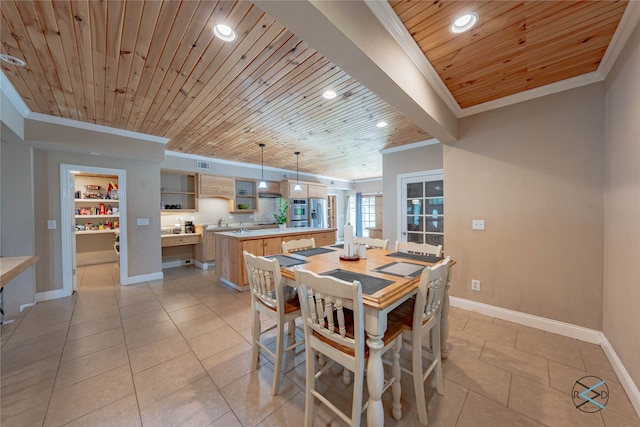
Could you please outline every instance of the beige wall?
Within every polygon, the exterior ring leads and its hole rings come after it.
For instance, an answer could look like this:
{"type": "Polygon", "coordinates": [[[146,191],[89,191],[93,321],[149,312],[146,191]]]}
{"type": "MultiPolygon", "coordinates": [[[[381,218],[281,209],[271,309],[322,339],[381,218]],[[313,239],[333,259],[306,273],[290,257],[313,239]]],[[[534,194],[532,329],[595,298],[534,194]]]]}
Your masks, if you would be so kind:
{"type": "Polygon", "coordinates": [[[443,168],[443,149],[441,144],[434,144],[414,149],[385,154],[383,157],[383,181],[382,185],[383,191],[383,239],[389,239],[390,247],[394,245],[396,240],[398,240],[397,229],[398,219],[398,201],[401,194],[397,194],[398,175],[416,172],[420,172],[434,170],[443,168]]]}
{"type": "Polygon", "coordinates": [[[640,27],[638,25],[607,80],[605,99],[604,155],[605,161],[604,202],[605,206],[604,263],[604,296],[603,331],[637,386],[640,386],[640,218],[640,27]]]}
{"type": "Polygon", "coordinates": [[[595,84],[461,119],[460,125],[461,138],[457,143],[443,147],[446,211],[445,212],[445,235],[447,252],[457,261],[451,295],[599,330],[602,324],[603,239],[602,163],[603,93],[605,84],[595,84]],[[486,231],[471,231],[471,219],[485,219],[486,231]],[[471,278],[481,280],[481,292],[470,291],[471,278]]]}
{"type": "MultiPolygon", "coordinates": [[[[34,205],[33,190],[32,165],[33,151],[29,146],[1,142],[0,150],[0,255],[6,257],[32,255],[36,254],[34,236],[34,205]]],[[[30,267],[14,279],[3,288],[3,307],[5,320],[13,319],[19,314],[21,305],[34,303],[36,278],[34,268],[30,267]]]]}
{"type": "Polygon", "coordinates": [[[123,160],[104,157],[40,150],[34,150],[34,176],[35,196],[37,203],[35,227],[36,243],[36,252],[40,257],[40,261],[37,265],[37,292],[62,289],[61,226],[54,230],[46,230],[46,219],[56,219],[59,225],[61,216],[60,193],[60,164],[67,164],[119,169],[126,170],[126,190],[128,239],[128,277],[132,277],[161,272],[160,216],[159,208],[160,200],[160,166],[156,163],[123,160]],[[149,218],[150,222],[149,226],[136,226],[136,218],[149,218]]]}

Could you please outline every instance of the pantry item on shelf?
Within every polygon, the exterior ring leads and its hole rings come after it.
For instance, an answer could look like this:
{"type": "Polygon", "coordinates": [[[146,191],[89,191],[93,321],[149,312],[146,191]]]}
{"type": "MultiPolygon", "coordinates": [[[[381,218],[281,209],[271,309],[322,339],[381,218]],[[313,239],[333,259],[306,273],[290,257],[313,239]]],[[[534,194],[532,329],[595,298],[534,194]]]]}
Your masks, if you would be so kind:
{"type": "Polygon", "coordinates": [[[92,190],[100,190],[101,187],[98,185],[86,185],[84,186],[87,191],[92,190]]]}
{"type": "Polygon", "coordinates": [[[99,208],[99,215],[106,215],[106,206],[102,203],[100,203],[99,208]]]}

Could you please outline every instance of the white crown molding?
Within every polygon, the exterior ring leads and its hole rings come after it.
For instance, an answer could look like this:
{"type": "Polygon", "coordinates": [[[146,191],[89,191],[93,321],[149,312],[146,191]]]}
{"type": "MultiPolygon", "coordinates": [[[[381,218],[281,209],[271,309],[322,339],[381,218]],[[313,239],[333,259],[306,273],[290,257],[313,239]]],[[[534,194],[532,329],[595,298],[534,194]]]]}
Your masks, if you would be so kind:
{"type": "Polygon", "coordinates": [[[382,181],[384,179],[381,177],[374,177],[376,178],[372,178],[356,180],[353,182],[357,184],[359,183],[374,182],[378,181],[382,181]]]}
{"type": "Polygon", "coordinates": [[[602,81],[606,78],[597,70],[592,72],[560,81],[521,92],[491,101],[470,107],[464,108],[458,117],[460,118],[496,109],[556,93],[602,81]]]}
{"type": "MultiPolygon", "coordinates": [[[[400,146],[379,150],[380,153],[384,155],[413,149],[430,145],[438,144],[441,142],[434,138],[429,139],[421,141],[400,146]]],[[[357,182],[362,182],[361,180],[357,182]]]]}
{"type": "Polygon", "coordinates": [[[137,132],[119,129],[107,126],[83,122],[71,119],[52,116],[34,112],[30,112],[25,118],[31,120],[47,123],[77,128],[90,131],[97,132],[148,141],[157,143],[166,144],[169,140],[168,138],[160,137],[137,132]]]}
{"type": "Polygon", "coordinates": [[[12,104],[24,118],[30,113],[30,110],[26,104],[22,99],[13,86],[2,70],[0,70],[0,89],[7,97],[12,104]]]}
{"type": "Polygon", "coordinates": [[[432,65],[426,57],[393,9],[387,1],[373,0],[364,0],[365,3],[376,17],[401,47],[421,72],[429,83],[440,97],[456,116],[460,117],[462,110],[455,99],[441,79],[432,65]]]}
{"type": "Polygon", "coordinates": [[[404,50],[435,90],[458,118],[469,116],[559,92],[602,81],[605,79],[636,26],[640,20],[640,1],[629,1],[628,5],[598,68],[596,71],[508,96],[492,101],[465,108],[461,108],[438,74],[388,2],[376,0],[364,0],[367,5],[380,22],[404,50]]]}
{"type": "MultiPolygon", "coordinates": [[[[198,160],[202,160],[225,165],[255,169],[261,170],[261,165],[257,165],[228,160],[221,159],[173,151],[165,150],[165,156],[169,156],[183,158],[198,160]]],[[[353,183],[353,181],[321,175],[317,175],[301,172],[298,175],[309,177],[325,179],[331,181],[337,181],[349,184],[353,183]]],[[[268,166],[264,166],[265,170],[281,173],[283,172],[296,175],[296,170],[291,170],[276,168],[268,166]]]]}
{"type": "Polygon", "coordinates": [[[629,39],[634,30],[640,21],[640,1],[629,1],[623,15],[608,47],[598,67],[598,72],[605,78],[607,77],[619,55],[629,39]]]}

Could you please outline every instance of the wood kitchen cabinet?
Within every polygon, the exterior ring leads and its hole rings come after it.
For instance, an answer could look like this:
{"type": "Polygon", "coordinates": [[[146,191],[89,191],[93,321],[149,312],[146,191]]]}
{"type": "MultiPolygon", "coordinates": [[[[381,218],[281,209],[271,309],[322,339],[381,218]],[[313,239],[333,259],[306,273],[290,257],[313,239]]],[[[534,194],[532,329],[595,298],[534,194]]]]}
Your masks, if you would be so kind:
{"type": "Polygon", "coordinates": [[[196,233],[202,234],[202,240],[200,244],[196,248],[196,260],[203,265],[215,261],[215,238],[213,230],[206,230],[206,228],[201,225],[196,225],[196,233]]]}
{"type": "Polygon", "coordinates": [[[161,196],[162,211],[170,211],[174,212],[187,211],[197,211],[197,206],[196,189],[198,180],[196,174],[186,172],[171,170],[161,170],[161,186],[160,190],[161,196]]]}
{"type": "Polygon", "coordinates": [[[231,200],[235,199],[235,180],[233,177],[204,174],[199,174],[199,180],[198,197],[203,198],[212,197],[223,198],[231,200]]]}
{"type": "Polygon", "coordinates": [[[308,184],[308,198],[310,198],[327,199],[328,195],[327,186],[323,185],[313,184],[308,184]]]}
{"type": "Polygon", "coordinates": [[[308,188],[307,184],[300,182],[301,191],[294,191],[294,187],[296,184],[296,180],[285,180],[287,181],[282,181],[281,185],[281,189],[283,198],[288,199],[308,199],[308,188]]]}

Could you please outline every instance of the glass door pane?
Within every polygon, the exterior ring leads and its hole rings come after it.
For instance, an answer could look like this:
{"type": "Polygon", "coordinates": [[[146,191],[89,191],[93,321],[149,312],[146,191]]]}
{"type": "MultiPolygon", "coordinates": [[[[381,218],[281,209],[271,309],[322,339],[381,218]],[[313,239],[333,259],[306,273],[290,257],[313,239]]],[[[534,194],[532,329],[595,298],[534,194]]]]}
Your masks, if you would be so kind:
{"type": "Polygon", "coordinates": [[[402,193],[401,202],[403,209],[400,240],[404,241],[422,243],[427,243],[435,245],[444,245],[444,191],[442,174],[427,174],[408,178],[402,178],[402,193]]]}

